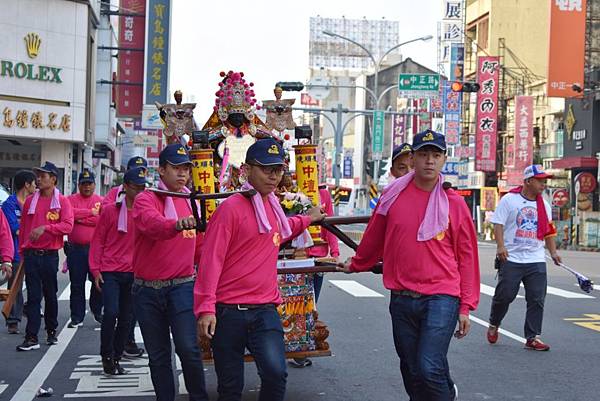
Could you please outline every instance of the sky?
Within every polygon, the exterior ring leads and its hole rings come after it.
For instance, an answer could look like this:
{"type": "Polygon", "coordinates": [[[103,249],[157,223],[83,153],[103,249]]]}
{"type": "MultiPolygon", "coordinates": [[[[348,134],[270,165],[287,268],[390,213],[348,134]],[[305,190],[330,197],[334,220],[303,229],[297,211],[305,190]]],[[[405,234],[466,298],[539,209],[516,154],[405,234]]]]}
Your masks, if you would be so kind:
{"type": "MultiPolygon", "coordinates": [[[[442,14],[442,0],[304,0],[300,1],[284,0],[225,1],[207,0],[173,0],[171,38],[170,71],[170,91],[183,90],[184,100],[192,96],[197,104],[194,115],[197,122],[201,125],[210,117],[218,85],[220,71],[243,71],[248,79],[254,83],[258,101],[273,99],[273,88],[277,81],[297,81],[306,82],[308,78],[309,18],[319,16],[326,18],[373,19],[386,19],[400,22],[400,35],[398,43],[425,35],[437,36],[437,24],[442,14]]],[[[402,55],[436,70],[436,39],[426,42],[418,42],[402,47],[402,55]]],[[[283,98],[297,97],[287,91],[283,98]]]]}

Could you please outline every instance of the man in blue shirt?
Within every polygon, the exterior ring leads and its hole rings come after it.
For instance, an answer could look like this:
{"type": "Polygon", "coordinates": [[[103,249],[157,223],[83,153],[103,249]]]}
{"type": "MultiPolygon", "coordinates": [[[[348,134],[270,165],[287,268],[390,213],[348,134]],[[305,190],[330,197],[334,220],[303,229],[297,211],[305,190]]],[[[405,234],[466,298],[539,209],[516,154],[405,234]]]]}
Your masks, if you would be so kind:
{"type": "MultiPolygon", "coordinates": [[[[14,271],[15,273],[20,259],[18,251],[18,237],[22,207],[27,197],[35,192],[36,188],[36,176],[32,171],[26,170],[21,170],[16,173],[13,184],[16,193],[8,197],[1,207],[9,223],[14,243],[15,252],[13,262],[15,266],[14,271]]],[[[7,329],[9,334],[19,334],[19,326],[23,310],[23,299],[22,292],[19,292],[16,299],[9,316],[6,320],[7,329]]],[[[13,274],[8,283],[9,289],[16,274],[15,274],[13,274]]]]}

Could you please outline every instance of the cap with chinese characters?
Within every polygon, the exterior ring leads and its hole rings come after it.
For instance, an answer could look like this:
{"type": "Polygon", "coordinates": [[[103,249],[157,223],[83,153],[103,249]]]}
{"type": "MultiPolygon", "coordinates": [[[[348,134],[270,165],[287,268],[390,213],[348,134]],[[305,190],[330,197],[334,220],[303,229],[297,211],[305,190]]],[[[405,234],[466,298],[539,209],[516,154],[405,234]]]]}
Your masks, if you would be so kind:
{"type": "Polygon", "coordinates": [[[414,151],[416,151],[421,148],[425,146],[433,146],[441,150],[446,151],[446,143],[444,135],[431,130],[427,130],[422,132],[415,135],[413,139],[413,143],[412,147],[414,151]]]}
{"type": "Polygon", "coordinates": [[[265,139],[260,139],[248,148],[246,155],[246,163],[251,164],[253,163],[265,166],[272,165],[281,165],[285,164],[285,157],[283,148],[279,143],[272,138],[267,138],[265,139]]]}

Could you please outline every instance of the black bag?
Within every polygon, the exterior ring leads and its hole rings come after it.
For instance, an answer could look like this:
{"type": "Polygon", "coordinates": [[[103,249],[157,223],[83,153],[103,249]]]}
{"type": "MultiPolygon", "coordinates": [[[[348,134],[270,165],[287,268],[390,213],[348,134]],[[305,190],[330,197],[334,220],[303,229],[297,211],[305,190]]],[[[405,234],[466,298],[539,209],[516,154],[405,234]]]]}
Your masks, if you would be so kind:
{"type": "Polygon", "coordinates": [[[502,264],[501,260],[496,256],[495,260],[494,261],[494,269],[499,270],[502,264]]]}

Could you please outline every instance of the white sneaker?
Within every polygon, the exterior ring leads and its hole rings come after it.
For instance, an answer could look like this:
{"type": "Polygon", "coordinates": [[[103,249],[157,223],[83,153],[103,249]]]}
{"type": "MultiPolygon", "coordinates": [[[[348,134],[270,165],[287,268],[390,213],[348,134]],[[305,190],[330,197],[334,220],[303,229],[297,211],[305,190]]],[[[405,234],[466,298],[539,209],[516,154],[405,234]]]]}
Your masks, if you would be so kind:
{"type": "Polygon", "coordinates": [[[453,401],[457,401],[458,399],[458,389],[456,384],[454,384],[453,387],[454,392],[454,396],[453,401]]]}

